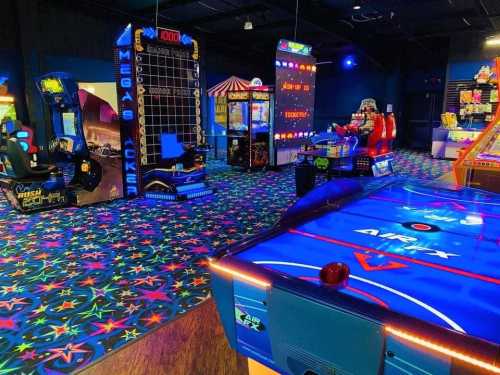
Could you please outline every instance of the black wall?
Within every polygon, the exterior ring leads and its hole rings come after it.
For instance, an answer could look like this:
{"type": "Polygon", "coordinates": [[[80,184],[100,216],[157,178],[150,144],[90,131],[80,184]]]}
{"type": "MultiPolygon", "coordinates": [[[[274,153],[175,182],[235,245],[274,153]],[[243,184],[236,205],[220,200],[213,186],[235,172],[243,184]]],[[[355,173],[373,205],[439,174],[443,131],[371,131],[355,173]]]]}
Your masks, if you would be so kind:
{"type": "MultiPolygon", "coordinates": [[[[11,78],[11,90],[18,100],[18,111],[24,121],[34,124],[41,128],[45,125],[43,105],[33,83],[34,78],[46,72],[62,70],[72,73],[78,81],[110,81],[114,79],[112,61],[112,45],[121,28],[130,21],[147,22],[132,16],[80,4],[77,11],[72,7],[73,1],[55,0],[2,0],[2,9],[9,17],[3,17],[0,26],[0,73],[7,72],[11,78]]],[[[316,91],[315,128],[322,131],[330,122],[346,123],[364,97],[374,97],[384,112],[387,104],[392,104],[398,120],[398,141],[403,145],[426,148],[429,129],[435,120],[435,114],[429,115],[430,105],[435,106],[442,102],[446,72],[448,51],[427,51],[409,42],[388,48],[390,64],[377,64],[361,54],[357,55],[359,66],[349,72],[341,68],[342,54],[329,57],[323,56],[319,61],[332,60],[332,64],[320,65],[318,69],[316,91]],[[415,137],[423,139],[414,144],[415,137]],[[423,124],[426,130],[416,129],[423,124]]],[[[201,42],[202,62],[202,89],[206,89],[233,75],[248,79],[259,76],[267,84],[274,84],[274,53],[272,49],[250,54],[251,48],[225,44],[222,36],[204,38],[194,34],[201,42]]],[[[450,51],[450,60],[476,59],[477,55],[469,51],[477,50],[478,42],[467,36],[452,40],[450,51]]],[[[487,55],[480,55],[489,58],[493,53],[487,50],[487,55]]],[[[204,121],[206,125],[206,105],[204,105],[204,121]]],[[[41,130],[38,134],[43,139],[41,130]]]]}

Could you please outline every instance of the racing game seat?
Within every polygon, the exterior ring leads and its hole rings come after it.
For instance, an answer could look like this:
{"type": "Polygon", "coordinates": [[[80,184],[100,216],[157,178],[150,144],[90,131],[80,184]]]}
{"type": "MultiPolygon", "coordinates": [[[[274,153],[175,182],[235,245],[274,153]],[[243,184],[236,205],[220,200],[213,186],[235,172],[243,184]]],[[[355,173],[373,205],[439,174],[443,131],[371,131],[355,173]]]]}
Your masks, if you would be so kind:
{"type": "Polygon", "coordinates": [[[31,156],[37,151],[37,147],[32,144],[33,137],[32,130],[24,125],[19,121],[13,121],[9,120],[1,124],[0,147],[0,174],[15,179],[26,179],[47,178],[53,172],[55,172],[59,169],[54,165],[35,164],[37,165],[32,167],[31,156]]]}
{"type": "Polygon", "coordinates": [[[36,162],[37,147],[33,145],[33,131],[19,122],[9,121],[0,125],[0,190],[13,207],[24,213],[45,209],[66,206],[67,199],[62,172],[54,165],[40,164],[36,162]]]}
{"type": "Polygon", "coordinates": [[[58,171],[58,168],[54,165],[49,165],[39,164],[35,167],[32,167],[28,156],[17,139],[12,138],[7,140],[6,139],[5,155],[10,163],[12,170],[12,177],[18,179],[30,179],[37,178],[44,179],[48,178],[51,173],[58,171]]]}

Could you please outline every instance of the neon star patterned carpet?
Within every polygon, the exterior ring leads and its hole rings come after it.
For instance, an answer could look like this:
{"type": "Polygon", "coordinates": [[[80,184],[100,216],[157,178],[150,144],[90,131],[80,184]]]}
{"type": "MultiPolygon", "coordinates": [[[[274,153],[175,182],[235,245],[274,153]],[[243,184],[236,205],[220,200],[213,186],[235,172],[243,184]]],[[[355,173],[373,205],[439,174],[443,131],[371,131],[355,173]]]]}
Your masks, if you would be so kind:
{"type": "MultiPolygon", "coordinates": [[[[209,275],[206,269],[206,257],[216,249],[272,226],[295,199],[294,174],[291,168],[278,172],[243,173],[228,169],[222,162],[210,162],[210,182],[219,189],[213,196],[181,203],[173,203],[142,199],[117,201],[87,208],[67,208],[25,216],[15,212],[1,196],[0,201],[0,374],[55,374],[66,373],[79,369],[190,309],[205,300],[209,294],[209,275]]],[[[396,170],[400,171],[412,164],[413,176],[432,178],[449,171],[450,163],[431,160],[420,154],[402,152],[398,154],[396,170]]]]}

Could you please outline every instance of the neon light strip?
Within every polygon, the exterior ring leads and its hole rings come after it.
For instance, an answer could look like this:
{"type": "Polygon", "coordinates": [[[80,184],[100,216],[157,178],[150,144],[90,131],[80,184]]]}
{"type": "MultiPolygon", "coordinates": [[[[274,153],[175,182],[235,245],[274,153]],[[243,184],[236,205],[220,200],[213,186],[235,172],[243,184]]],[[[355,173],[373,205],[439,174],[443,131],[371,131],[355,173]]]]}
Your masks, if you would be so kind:
{"type": "Polygon", "coordinates": [[[344,241],[300,231],[296,229],[290,229],[289,233],[300,235],[306,237],[355,249],[383,255],[416,264],[427,267],[432,268],[462,276],[500,285],[500,279],[463,270],[449,267],[400,255],[395,254],[352,243],[344,241]]]}
{"type": "Polygon", "coordinates": [[[385,331],[395,336],[425,348],[456,359],[495,373],[500,374],[500,367],[496,366],[495,365],[473,357],[473,356],[459,352],[450,348],[437,344],[433,342],[400,329],[389,326],[385,326],[385,331]]]}
{"type": "Polygon", "coordinates": [[[264,288],[268,288],[272,285],[269,282],[262,280],[241,272],[237,270],[211,262],[209,262],[209,266],[215,270],[228,274],[236,278],[264,288]]]}
{"type": "Polygon", "coordinates": [[[0,102],[5,103],[14,103],[15,100],[14,97],[10,96],[0,96],[0,102]]]}

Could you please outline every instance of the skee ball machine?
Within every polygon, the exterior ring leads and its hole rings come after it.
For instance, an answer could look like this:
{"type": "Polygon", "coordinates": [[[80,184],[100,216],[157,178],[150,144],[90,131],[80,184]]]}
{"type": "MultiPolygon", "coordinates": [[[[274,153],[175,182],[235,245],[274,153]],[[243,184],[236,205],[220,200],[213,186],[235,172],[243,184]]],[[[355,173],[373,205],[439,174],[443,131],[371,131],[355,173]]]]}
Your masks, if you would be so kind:
{"type": "Polygon", "coordinates": [[[169,200],[181,200],[213,194],[214,189],[209,187],[205,181],[206,173],[205,169],[206,151],[203,147],[201,124],[201,109],[199,71],[199,50],[197,41],[189,36],[176,30],[150,27],[141,27],[129,24],[122,32],[116,41],[114,52],[120,117],[122,125],[122,148],[124,156],[124,169],[125,195],[130,198],[143,195],[149,198],[169,200]]]}

